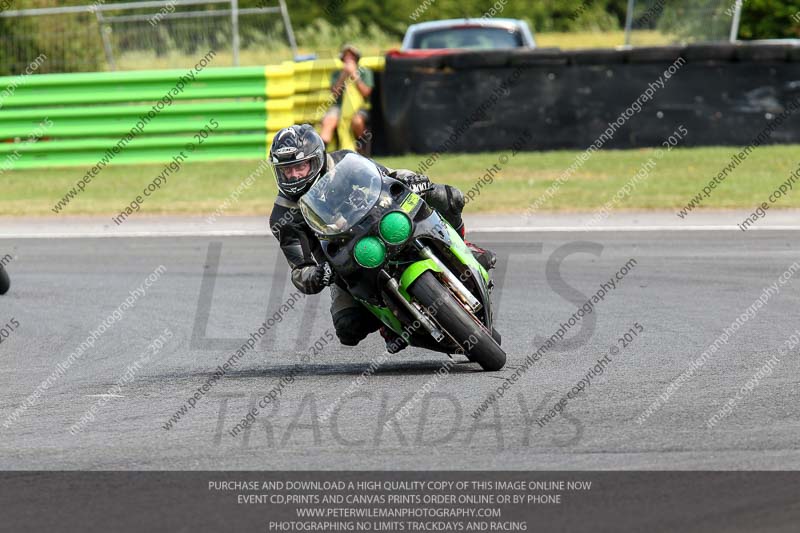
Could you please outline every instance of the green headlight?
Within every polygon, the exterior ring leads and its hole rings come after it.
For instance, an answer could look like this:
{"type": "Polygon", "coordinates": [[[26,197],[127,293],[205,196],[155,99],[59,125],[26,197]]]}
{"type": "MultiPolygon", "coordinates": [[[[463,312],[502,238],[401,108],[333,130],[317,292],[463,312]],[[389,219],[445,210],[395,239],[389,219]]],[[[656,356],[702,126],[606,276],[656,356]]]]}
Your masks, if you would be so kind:
{"type": "Polygon", "coordinates": [[[386,251],[384,244],[376,237],[372,236],[368,236],[359,240],[354,247],[354,256],[357,262],[362,266],[366,268],[374,268],[380,266],[385,259],[386,251]]]}
{"type": "Polygon", "coordinates": [[[411,233],[412,227],[411,222],[407,216],[399,212],[394,211],[384,216],[381,221],[379,229],[381,237],[390,244],[399,244],[407,240],[411,233]]]}

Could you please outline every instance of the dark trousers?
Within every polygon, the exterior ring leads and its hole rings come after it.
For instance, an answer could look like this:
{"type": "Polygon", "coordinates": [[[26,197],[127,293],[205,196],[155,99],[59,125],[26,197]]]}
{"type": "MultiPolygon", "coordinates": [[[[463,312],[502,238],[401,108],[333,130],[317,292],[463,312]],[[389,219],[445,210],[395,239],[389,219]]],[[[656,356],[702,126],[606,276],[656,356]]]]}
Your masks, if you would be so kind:
{"type": "Polygon", "coordinates": [[[335,284],[330,286],[332,302],[331,311],[332,319],[337,336],[343,345],[355,346],[369,334],[378,330],[382,325],[381,321],[365,307],[351,296],[345,289],[335,284]]]}

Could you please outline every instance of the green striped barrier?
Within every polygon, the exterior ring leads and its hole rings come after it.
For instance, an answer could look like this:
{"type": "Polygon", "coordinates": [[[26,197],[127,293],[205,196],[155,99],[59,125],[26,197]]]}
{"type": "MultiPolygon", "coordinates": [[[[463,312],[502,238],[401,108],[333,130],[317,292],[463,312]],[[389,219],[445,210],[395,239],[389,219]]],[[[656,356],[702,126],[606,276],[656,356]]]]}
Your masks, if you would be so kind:
{"type": "MultiPolygon", "coordinates": [[[[210,68],[197,72],[174,70],[38,75],[0,78],[0,168],[9,169],[95,165],[122,139],[125,147],[112,157],[114,164],[166,163],[213,119],[220,124],[192,156],[192,160],[260,159],[265,157],[273,135],[280,129],[296,122],[318,122],[330,102],[329,80],[333,71],[342,67],[339,61],[297,62],[264,67],[210,68]]],[[[364,62],[377,71],[383,67],[383,58],[365,58],[364,62]]]]}
{"type": "MultiPolygon", "coordinates": [[[[115,144],[106,138],[92,138],[54,142],[46,142],[26,143],[16,149],[21,157],[14,163],[16,169],[51,167],[53,161],[59,161],[58,166],[80,166],[88,168],[99,163],[132,164],[162,163],[171,161],[182,150],[188,154],[191,161],[210,161],[232,159],[264,159],[265,134],[210,135],[201,145],[191,134],[162,137],[143,137],[129,144],[117,155],[112,155],[110,147],[115,144]],[[191,142],[197,147],[190,153],[185,147],[191,142]]],[[[0,161],[6,157],[0,151],[0,161]]]]}
{"type": "Polygon", "coordinates": [[[0,103],[3,109],[15,107],[44,107],[86,104],[106,104],[126,102],[156,102],[186,79],[180,92],[172,100],[192,100],[248,97],[257,98],[276,98],[289,97],[294,94],[293,68],[289,64],[279,66],[227,68],[209,68],[193,74],[188,70],[135,71],[125,72],[32,75],[22,78],[0,77],[0,88],[13,85],[18,79],[18,85],[10,97],[3,98],[0,90],[0,103]]]}
{"type": "MultiPolygon", "coordinates": [[[[4,137],[24,137],[30,134],[46,116],[54,124],[47,129],[46,136],[56,138],[73,138],[91,136],[123,136],[138,119],[150,110],[152,106],[139,104],[85,107],[70,107],[47,109],[40,108],[5,111],[0,111],[0,131],[4,137]]],[[[148,135],[161,134],[174,134],[200,130],[212,117],[221,122],[217,132],[276,130],[294,119],[292,100],[285,98],[277,100],[242,102],[189,103],[165,108],[156,119],[147,124],[145,131],[148,135]]]]}

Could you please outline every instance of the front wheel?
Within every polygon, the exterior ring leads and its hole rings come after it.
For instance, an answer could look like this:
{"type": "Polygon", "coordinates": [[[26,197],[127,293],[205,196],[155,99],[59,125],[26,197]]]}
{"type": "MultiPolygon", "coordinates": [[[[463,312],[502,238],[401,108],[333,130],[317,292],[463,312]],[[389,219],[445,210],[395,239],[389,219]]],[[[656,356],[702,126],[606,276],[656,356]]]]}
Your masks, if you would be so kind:
{"type": "Polygon", "coordinates": [[[469,359],[477,363],[486,371],[496,371],[502,369],[506,362],[506,354],[488,331],[474,319],[443,284],[429,271],[424,273],[416,280],[410,286],[408,291],[423,307],[436,310],[435,319],[464,349],[469,359]]]}
{"type": "Polygon", "coordinates": [[[4,294],[9,290],[10,286],[10,280],[8,275],[2,265],[0,265],[0,295],[4,294]]]}

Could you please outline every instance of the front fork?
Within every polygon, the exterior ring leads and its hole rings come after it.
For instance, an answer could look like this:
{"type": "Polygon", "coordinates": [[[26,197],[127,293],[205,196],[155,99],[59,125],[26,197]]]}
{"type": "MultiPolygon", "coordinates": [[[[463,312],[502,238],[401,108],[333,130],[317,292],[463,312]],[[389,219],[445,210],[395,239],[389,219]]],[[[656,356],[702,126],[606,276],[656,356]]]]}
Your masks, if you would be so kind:
{"type": "Polygon", "coordinates": [[[398,304],[403,306],[415,320],[419,322],[438,343],[442,341],[446,338],[441,330],[437,328],[433,321],[429,318],[416,307],[414,303],[405,298],[401,293],[399,283],[384,270],[380,270],[379,279],[384,282],[384,286],[388,291],[394,297],[398,304]]]}
{"type": "MultiPolygon", "coordinates": [[[[386,289],[394,298],[398,305],[402,306],[417,321],[424,327],[437,342],[441,342],[445,337],[444,333],[437,327],[436,323],[424,314],[412,301],[406,289],[418,276],[428,270],[440,273],[444,283],[450,290],[473,314],[477,314],[483,307],[482,303],[470,292],[461,279],[454,274],[436,255],[433,250],[417,239],[413,239],[412,244],[424,259],[415,264],[420,267],[419,271],[413,275],[413,279],[407,280],[401,278],[403,286],[383,269],[379,273],[378,278],[386,289]]],[[[491,319],[488,320],[487,327],[492,328],[491,319]]],[[[416,269],[409,267],[408,272],[416,269]]],[[[485,315],[491,317],[490,312],[485,315]]]]}
{"type": "Polygon", "coordinates": [[[423,257],[430,260],[436,264],[441,270],[440,272],[444,278],[444,280],[449,287],[469,308],[473,313],[477,313],[482,307],[481,303],[467,288],[460,279],[453,274],[441,261],[428,246],[426,246],[418,240],[414,240],[414,245],[423,257]]]}

